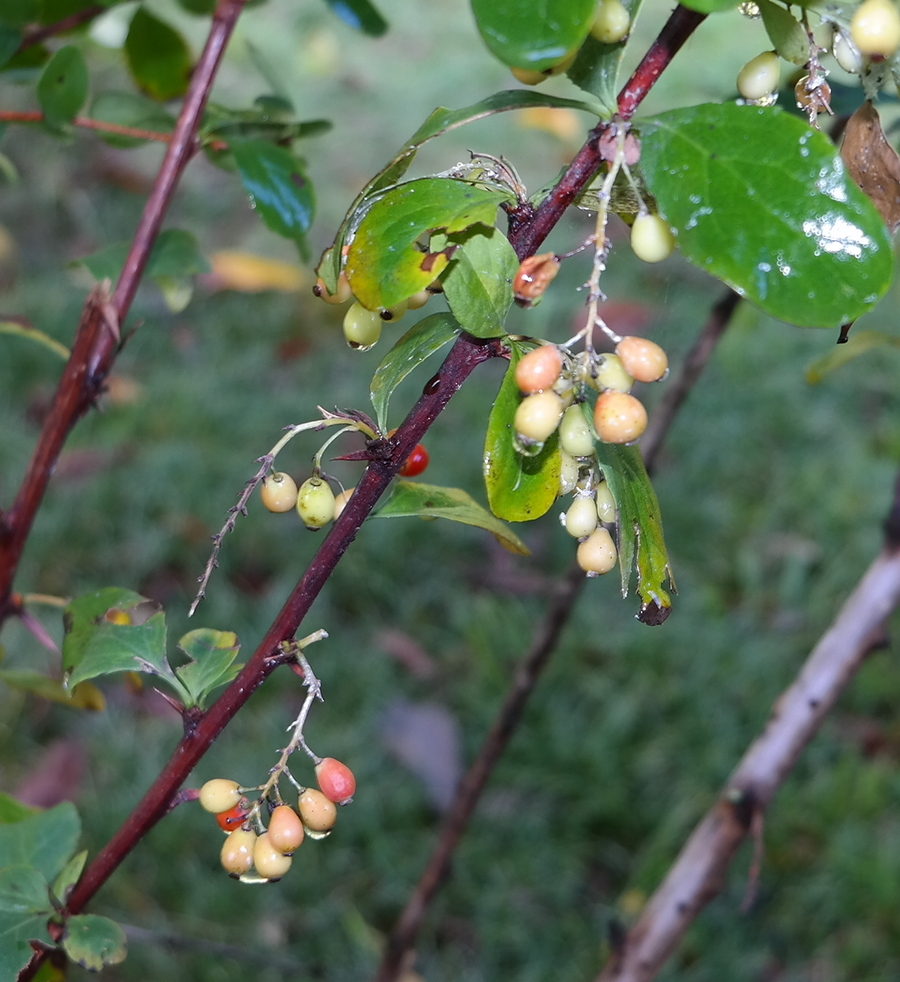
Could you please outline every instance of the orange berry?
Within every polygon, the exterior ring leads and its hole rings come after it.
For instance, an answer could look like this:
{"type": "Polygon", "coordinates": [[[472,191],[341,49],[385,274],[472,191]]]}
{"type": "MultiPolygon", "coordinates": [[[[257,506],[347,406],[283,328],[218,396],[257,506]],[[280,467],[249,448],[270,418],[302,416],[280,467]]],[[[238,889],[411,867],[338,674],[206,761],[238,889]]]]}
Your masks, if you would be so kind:
{"type": "Polygon", "coordinates": [[[644,431],[648,421],[646,411],[642,403],[632,395],[608,390],[600,395],[595,406],[594,417],[595,430],[603,442],[618,444],[627,444],[637,439],[644,431]]]}
{"type": "Polygon", "coordinates": [[[304,829],[301,819],[289,805],[279,805],[272,812],[267,830],[270,844],[277,850],[286,855],[291,855],[302,842],[304,837],[304,829]]]}
{"type": "Polygon", "coordinates": [[[515,369],[515,379],[519,388],[523,393],[530,394],[550,388],[560,376],[562,368],[562,358],[558,346],[550,344],[545,344],[528,352],[517,363],[515,369]]]}
{"type": "Polygon", "coordinates": [[[625,371],[635,379],[642,382],[653,382],[661,379],[668,373],[668,362],[666,352],[657,344],[647,339],[635,336],[626,336],[616,346],[616,353],[621,360],[625,371]]]}
{"type": "Polygon", "coordinates": [[[355,778],[351,770],[343,763],[333,758],[324,758],[316,766],[315,770],[319,787],[326,798],[337,804],[346,804],[351,801],[356,788],[355,778]]]}

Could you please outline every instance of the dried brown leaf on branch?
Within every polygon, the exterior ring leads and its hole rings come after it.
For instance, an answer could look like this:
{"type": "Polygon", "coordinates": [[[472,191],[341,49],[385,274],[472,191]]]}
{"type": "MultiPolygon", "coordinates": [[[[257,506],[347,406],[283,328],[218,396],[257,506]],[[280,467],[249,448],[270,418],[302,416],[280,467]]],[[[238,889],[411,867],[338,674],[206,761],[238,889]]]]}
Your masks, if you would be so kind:
{"type": "Polygon", "coordinates": [[[841,156],[853,179],[870,198],[893,235],[900,224],[900,158],[885,138],[878,114],[871,102],[866,101],[850,118],[847,124],[841,150],[841,156]]]}

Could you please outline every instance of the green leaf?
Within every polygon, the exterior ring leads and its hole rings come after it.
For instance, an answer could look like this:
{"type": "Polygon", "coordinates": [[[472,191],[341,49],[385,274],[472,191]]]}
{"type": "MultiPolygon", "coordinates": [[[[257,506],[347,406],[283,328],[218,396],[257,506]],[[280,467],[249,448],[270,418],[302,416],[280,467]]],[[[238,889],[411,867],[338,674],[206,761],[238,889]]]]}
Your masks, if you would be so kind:
{"type": "Polygon", "coordinates": [[[512,197],[497,190],[450,179],[426,178],[402,184],[383,194],[366,212],[351,243],[346,260],[346,271],[351,288],[358,301],[371,310],[395,305],[427,286],[443,271],[448,261],[447,252],[424,253],[417,247],[419,239],[428,232],[439,230],[452,234],[478,223],[492,227],[500,203],[512,197]]]}
{"type": "Polygon", "coordinates": [[[181,34],[165,22],[157,18],[141,6],[133,16],[125,42],[124,49],[129,70],[137,86],[153,99],[162,102],[184,95],[188,88],[193,61],[190,49],[181,34]]]}
{"type": "Polygon", "coordinates": [[[491,411],[486,436],[483,460],[483,470],[490,508],[494,515],[506,521],[531,521],[544,515],[552,506],[559,495],[560,456],[558,446],[558,434],[554,433],[537,455],[529,457],[518,453],[514,446],[513,419],[522,397],[514,378],[515,366],[520,356],[518,347],[513,345],[510,363],[491,411]]]}
{"type": "Polygon", "coordinates": [[[801,326],[838,327],[869,310],[888,289],[893,269],[890,236],[873,205],[851,180],[830,140],[801,120],[778,110],[728,104],[701,106],[665,113],[643,123],[641,160],[648,187],[656,199],[661,214],[676,231],[679,249],[691,262],[715,276],[773,316],[801,326]]]}
{"type": "Polygon", "coordinates": [[[17,51],[22,40],[22,33],[14,27],[0,22],[0,68],[6,65],[17,51]]]}
{"type": "MultiPolygon", "coordinates": [[[[623,597],[627,596],[633,569],[637,570],[637,587],[642,603],[638,618],[647,624],[662,624],[671,609],[671,600],[663,584],[667,582],[670,589],[675,589],[669,565],[658,502],[638,447],[607,444],[598,441],[596,445],[599,461],[616,503],[619,558],[623,597]]],[[[586,416],[590,419],[590,411],[586,408],[586,416]]]]}
{"type": "Polygon", "coordinates": [[[79,49],[71,45],[66,45],[58,50],[46,65],[37,86],[37,95],[47,124],[55,129],[71,124],[87,98],[89,80],[87,66],[79,49]]]}
{"type": "Polygon", "coordinates": [[[15,980],[21,971],[29,962],[34,952],[29,942],[33,939],[52,945],[47,929],[47,914],[21,914],[0,912],[0,979],[15,980]]]}
{"type": "Polygon", "coordinates": [[[30,865],[16,864],[0,869],[0,912],[20,914],[38,914],[51,912],[53,908],[48,897],[48,886],[46,880],[39,870],[30,865]]]}
{"type": "Polygon", "coordinates": [[[191,697],[186,707],[194,705],[203,708],[207,696],[216,688],[233,680],[242,666],[233,664],[241,646],[234,632],[208,629],[196,629],[182,636],[178,644],[190,660],[187,664],[179,666],[174,670],[191,697]]]}
{"type": "Polygon", "coordinates": [[[207,107],[199,135],[205,146],[220,140],[229,144],[229,150],[213,150],[213,161],[223,166],[235,163],[231,145],[257,139],[269,144],[288,144],[291,140],[314,137],[326,133],[332,128],[332,124],[324,119],[301,121],[297,119],[290,103],[279,97],[258,98],[251,109],[238,110],[211,103],[207,107]]]}
{"type": "Polygon", "coordinates": [[[512,282],[518,269],[519,261],[507,238],[495,227],[486,231],[477,227],[452,240],[459,243],[442,282],[447,303],[460,325],[471,335],[481,338],[496,337],[505,334],[505,319],[512,301],[512,282]]]}
{"type": "Polygon", "coordinates": [[[806,370],[805,376],[808,383],[814,385],[820,383],[825,376],[860,356],[872,350],[885,347],[900,348],[900,338],[869,329],[868,331],[852,331],[846,343],[836,345],[826,354],[814,360],[806,370]]]}
{"type": "Polygon", "coordinates": [[[120,926],[110,919],[99,915],[79,915],[67,918],[62,939],[62,946],[69,958],[77,964],[90,971],[98,971],[108,965],[114,965],[123,961],[127,955],[127,941],[124,933],[120,926]]]}
{"type": "Polygon", "coordinates": [[[379,365],[372,378],[370,393],[379,428],[385,432],[388,427],[388,408],[391,397],[395,389],[411,372],[428,358],[457,337],[461,328],[451,313],[441,312],[424,318],[418,322],[398,340],[379,365]]]}
{"type": "Polygon", "coordinates": [[[12,321],[0,321],[0,334],[5,334],[22,337],[42,345],[64,360],[68,360],[70,353],[69,349],[64,345],[43,332],[30,326],[12,321]]]}
{"type": "MultiPolygon", "coordinates": [[[[617,111],[618,73],[628,38],[613,44],[602,43],[589,34],[581,48],[575,61],[566,73],[572,82],[598,99],[602,107],[601,115],[608,120],[617,111]]],[[[632,22],[632,31],[643,0],[623,0],[623,4],[628,11],[632,22]]]]}
{"type": "Polygon", "coordinates": [[[457,110],[438,106],[386,166],[374,176],[355,199],[339,229],[333,246],[327,251],[316,272],[323,279],[329,292],[334,292],[340,271],[341,247],[350,230],[358,220],[360,211],[364,209],[368,200],[377,192],[398,183],[413,161],[419,148],[428,141],[466,124],[505,111],[535,107],[573,108],[596,115],[600,106],[588,102],[562,98],[526,90],[513,90],[496,93],[470,106],[457,110]]]}
{"type": "Polygon", "coordinates": [[[214,12],[217,0],[178,0],[180,6],[189,13],[200,16],[210,15],[214,12]]]}
{"type": "Polygon", "coordinates": [[[555,67],[584,41],[593,21],[597,0],[472,0],[472,8],[479,31],[486,45],[496,57],[506,65],[540,71],[555,67]]]}
{"type": "MultiPolygon", "coordinates": [[[[156,133],[169,133],[174,129],[175,119],[155,102],[140,94],[131,92],[110,91],[97,95],[90,108],[90,117],[96,120],[136,130],[141,130],[156,133]]],[[[98,135],[111,146],[126,148],[143,145],[146,141],[139,138],[98,131],[98,135]]]]}
{"type": "Polygon", "coordinates": [[[234,144],[232,151],[243,185],[264,223],[271,231],[295,241],[302,251],[305,247],[305,236],[311,225],[315,209],[315,201],[312,186],[298,158],[288,150],[260,140],[250,140],[234,144]]]}
{"type": "Polygon", "coordinates": [[[325,0],[329,7],[342,21],[365,34],[376,37],[384,34],[388,27],[388,23],[374,6],[367,0],[325,0]]]}
{"type": "Polygon", "coordinates": [[[71,687],[84,680],[121,671],[137,671],[159,676],[183,692],[166,659],[166,633],[165,616],[158,604],[131,591],[117,588],[107,588],[73,600],[64,610],[65,637],[63,643],[63,666],[67,676],[66,684],[71,687]]]}
{"type": "Polygon", "coordinates": [[[710,13],[732,9],[740,4],[741,0],[685,0],[683,6],[701,13],[710,13]]]}
{"type": "Polygon", "coordinates": [[[0,824],[7,824],[21,821],[28,818],[37,813],[37,809],[19,802],[14,798],[4,793],[0,793],[0,824]]]}
{"type": "Polygon", "coordinates": [[[799,66],[806,65],[810,56],[810,40],[802,26],[792,14],[784,7],[770,0],[756,0],[769,38],[778,54],[787,61],[799,66]]]}
{"type": "Polygon", "coordinates": [[[105,704],[102,695],[94,687],[84,683],[72,689],[66,687],[61,681],[49,677],[39,672],[27,669],[11,669],[0,671],[0,680],[11,687],[30,693],[44,699],[78,709],[98,710],[104,708],[105,704]]]}
{"type": "Polygon", "coordinates": [[[410,481],[398,481],[383,507],[373,514],[373,518],[419,517],[430,518],[443,518],[487,530],[509,551],[521,555],[528,555],[529,551],[523,542],[502,522],[493,516],[466,493],[460,489],[439,487],[410,481]]]}
{"type": "Polygon", "coordinates": [[[53,880],[67,863],[76,848],[81,831],[81,823],[75,807],[68,801],[9,824],[0,824],[0,855],[6,865],[22,864],[35,867],[47,882],[53,880]]]}
{"type": "MultiPolygon", "coordinates": [[[[147,263],[145,275],[156,284],[163,294],[170,309],[177,313],[186,307],[192,296],[194,275],[210,272],[211,268],[208,261],[201,251],[195,237],[191,233],[177,229],[166,229],[158,235],[147,263]]],[[[116,283],[130,248],[130,241],[110,245],[89,256],[80,259],[75,262],[84,265],[98,282],[107,279],[116,283]]]]}
{"type": "Polygon", "coordinates": [[[51,893],[61,907],[66,903],[70,892],[80,878],[85,866],[88,854],[88,850],[83,850],[72,857],[55,879],[51,889],[51,893]]]}
{"type": "Polygon", "coordinates": [[[0,16],[5,24],[22,27],[31,22],[39,21],[40,7],[39,0],[3,0],[2,8],[0,8],[0,16]]]}

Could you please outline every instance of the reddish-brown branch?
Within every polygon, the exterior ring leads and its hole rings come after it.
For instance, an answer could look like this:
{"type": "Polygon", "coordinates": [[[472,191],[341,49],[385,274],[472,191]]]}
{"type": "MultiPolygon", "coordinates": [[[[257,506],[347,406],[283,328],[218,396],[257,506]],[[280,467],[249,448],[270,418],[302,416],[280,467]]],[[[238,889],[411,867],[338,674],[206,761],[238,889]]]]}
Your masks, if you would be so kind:
{"type": "MultiPolygon", "coordinates": [[[[74,126],[117,135],[150,141],[169,143],[172,138],[172,134],[134,128],[85,117],[76,117],[72,122],[74,126]]],[[[0,122],[27,123],[34,123],[43,122],[44,114],[38,111],[0,111],[0,122]]]]}
{"type": "Polygon", "coordinates": [[[71,352],[18,495],[0,526],[0,623],[9,615],[9,598],[18,562],[60,452],[68,434],[96,399],[119,345],[119,327],[128,312],[149,254],[181,174],[194,151],[196,131],[226,44],[243,7],[243,0],[221,0],[214,16],[204,51],[193,73],[191,83],[152,192],[146,204],[118,284],[111,300],[95,290],[87,300],[71,352]]]}
{"type": "Polygon", "coordinates": [[[661,885],[651,897],[640,918],[598,978],[596,982],[651,982],[702,908],[721,890],[730,860],[772,798],[867,654],[883,640],[884,622],[900,601],[900,551],[885,548],[865,573],[837,617],[811,653],[793,684],[777,700],[765,729],[748,750],[722,790],[719,799],[692,834],[661,885]]]}
{"type": "Polygon", "coordinates": [[[95,4],[71,14],[49,25],[27,31],[19,47],[19,51],[40,43],[50,38],[74,29],[103,13],[106,7],[100,4],[95,4]]]}

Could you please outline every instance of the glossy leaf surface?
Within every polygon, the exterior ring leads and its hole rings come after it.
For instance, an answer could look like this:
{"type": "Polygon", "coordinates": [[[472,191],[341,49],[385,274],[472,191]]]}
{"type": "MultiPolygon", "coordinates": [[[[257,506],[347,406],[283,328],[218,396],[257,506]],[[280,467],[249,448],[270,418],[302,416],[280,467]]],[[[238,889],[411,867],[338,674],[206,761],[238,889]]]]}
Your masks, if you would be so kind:
{"type": "Polygon", "coordinates": [[[449,258],[446,251],[427,253],[420,248],[420,237],[433,230],[442,230],[449,234],[463,230],[477,223],[492,227],[500,202],[512,199],[497,189],[474,186],[462,181],[440,178],[425,178],[400,185],[383,194],[368,210],[359,225],[346,258],[346,272],[352,291],[361,304],[371,310],[395,305],[429,285],[445,268],[449,258]]]}
{"type": "Polygon", "coordinates": [[[57,128],[71,124],[87,98],[89,80],[87,66],[79,49],[71,45],[67,45],[57,50],[45,67],[37,86],[37,94],[46,123],[52,127],[57,128]]]}
{"type": "Polygon", "coordinates": [[[512,282],[519,266],[519,261],[510,243],[500,230],[492,227],[488,230],[478,227],[452,240],[458,244],[442,283],[448,305],[463,329],[475,337],[489,338],[505,334],[505,319],[512,301],[512,282]]]}
{"type": "Polygon", "coordinates": [[[853,183],[829,140],[802,120],[777,110],[727,104],[702,106],[665,113],[642,124],[642,166],[649,187],[665,220],[676,230],[679,250],[693,263],[717,277],[773,316],[803,326],[837,327],[870,309],[889,287],[893,267],[890,236],[872,204],[853,183]]]}
{"type": "Polygon", "coordinates": [[[388,411],[391,398],[395,389],[413,370],[459,335],[461,328],[451,313],[441,312],[423,318],[401,337],[378,366],[371,381],[370,394],[379,428],[384,432],[388,427],[388,411]]]}
{"type": "Polygon", "coordinates": [[[539,518],[551,508],[557,497],[559,489],[560,459],[557,433],[551,436],[537,455],[529,457],[518,453],[514,446],[513,420],[522,397],[515,380],[514,373],[519,354],[514,346],[510,363],[491,411],[486,436],[483,459],[483,470],[490,508],[494,515],[506,521],[529,521],[539,518]]]}
{"type": "Polygon", "coordinates": [[[398,481],[384,505],[371,517],[376,518],[418,517],[431,518],[443,518],[487,530],[509,551],[522,555],[528,555],[529,551],[525,545],[507,526],[492,515],[465,492],[459,489],[433,486],[417,482],[398,481]]]}
{"type": "Polygon", "coordinates": [[[168,24],[147,11],[146,7],[140,6],[132,19],[126,39],[124,49],[129,70],[138,87],[150,97],[161,102],[182,96],[187,91],[193,62],[190,49],[181,34],[168,24]]]}
{"type": "Polygon", "coordinates": [[[479,31],[486,45],[499,60],[510,66],[542,71],[555,67],[583,42],[593,20],[597,0],[472,0],[472,8],[479,31]]]}

